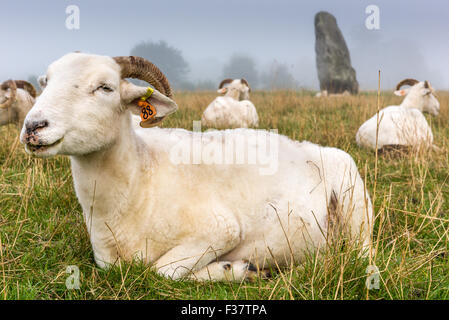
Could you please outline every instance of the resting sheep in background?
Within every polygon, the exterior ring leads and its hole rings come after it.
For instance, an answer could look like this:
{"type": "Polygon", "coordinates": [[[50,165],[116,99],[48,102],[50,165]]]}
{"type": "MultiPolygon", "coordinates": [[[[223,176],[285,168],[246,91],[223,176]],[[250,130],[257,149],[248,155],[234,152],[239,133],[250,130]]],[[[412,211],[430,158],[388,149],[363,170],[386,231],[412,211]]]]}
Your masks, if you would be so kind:
{"type": "Polygon", "coordinates": [[[317,92],[315,95],[315,97],[319,98],[322,97],[344,97],[351,96],[351,93],[347,90],[341,93],[334,93],[328,94],[328,91],[326,90],[322,90],[324,91],[317,92]]]}
{"type": "MultiPolygon", "coordinates": [[[[373,215],[371,202],[353,159],[346,153],[338,149],[323,147],[307,142],[301,143],[271,132],[276,152],[272,162],[278,168],[269,174],[260,174],[260,164],[175,163],[172,158],[173,149],[191,146],[193,140],[209,150],[240,139],[248,142],[247,153],[257,152],[257,136],[268,131],[247,129],[204,132],[201,140],[194,140],[196,133],[182,129],[144,128],[134,129],[130,114],[141,112],[135,101],[149,92],[146,87],[137,86],[123,79],[131,77],[148,81],[155,89],[148,101],[156,109],[156,116],[149,121],[155,124],[177,110],[168,81],[155,65],[140,57],[111,57],[71,52],[49,65],[46,77],[46,87],[27,116],[21,134],[21,141],[29,153],[43,158],[59,154],[70,156],[75,191],[81,206],[97,264],[104,268],[114,264],[119,259],[129,260],[137,259],[152,264],[159,274],[175,279],[186,278],[201,280],[241,280],[254,274],[255,265],[261,267],[273,265],[288,266],[292,260],[301,262],[306,251],[325,247],[332,238],[333,230],[339,230],[350,238],[358,241],[365,249],[369,247],[373,215]]],[[[243,155],[234,151],[231,158],[243,155]]]]}
{"type": "MultiPolygon", "coordinates": [[[[438,116],[439,108],[439,101],[435,98],[433,89],[428,81],[420,82],[413,79],[405,79],[398,84],[394,94],[405,97],[400,106],[389,106],[379,111],[379,118],[380,122],[379,126],[377,148],[394,149],[405,146],[418,149],[431,147],[433,143],[433,136],[432,131],[421,111],[425,111],[438,116]],[[409,85],[412,87],[405,89],[399,89],[404,85],[409,85]]],[[[376,137],[377,123],[378,119],[376,114],[364,123],[359,129],[356,135],[356,142],[360,146],[376,149],[376,137]]]]}
{"type": "Polygon", "coordinates": [[[33,86],[33,85],[28,82],[21,80],[7,80],[0,85],[0,126],[12,123],[17,123],[22,126],[25,116],[34,104],[36,96],[36,91],[33,86]]]}
{"type": "Polygon", "coordinates": [[[207,107],[202,116],[202,125],[217,128],[241,128],[258,127],[259,120],[255,106],[249,99],[250,88],[248,82],[244,79],[224,79],[219,86],[218,93],[225,94],[214,99],[211,104],[207,107]]]}

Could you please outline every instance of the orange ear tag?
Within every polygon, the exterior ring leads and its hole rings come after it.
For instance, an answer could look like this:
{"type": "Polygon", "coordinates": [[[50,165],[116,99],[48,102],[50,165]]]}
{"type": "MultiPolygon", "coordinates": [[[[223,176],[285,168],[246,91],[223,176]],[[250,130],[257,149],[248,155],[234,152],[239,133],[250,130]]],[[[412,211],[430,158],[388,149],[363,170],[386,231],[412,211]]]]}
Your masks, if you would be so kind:
{"type": "Polygon", "coordinates": [[[138,106],[141,107],[141,111],[140,115],[141,119],[141,126],[144,127],[143,123],[152,119],[156,116],[156,108],[148,102],[148,100],[151,96],[154,91],[151,87],[148,87],[146,93],[143,97],[142,96],[138,102],[138,106]]]}
{"type": "Polygon", "coordinates": [[[139,107],[141,107],[141,114],[140,112],[141,121],[144,122],[148,121],[150,119],[154,118],[156,114],[156,110],[155,107],[150,104],[146,101],[139,101],[138,104],[139,107]]]}

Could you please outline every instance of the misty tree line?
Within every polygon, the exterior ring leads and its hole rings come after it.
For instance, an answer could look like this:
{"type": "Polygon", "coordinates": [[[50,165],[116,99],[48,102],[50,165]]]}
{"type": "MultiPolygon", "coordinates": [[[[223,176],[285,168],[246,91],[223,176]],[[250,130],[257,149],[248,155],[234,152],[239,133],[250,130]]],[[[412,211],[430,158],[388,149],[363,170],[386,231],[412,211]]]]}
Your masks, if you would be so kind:
{"type": "MultiPolygon", "coordinates": [[[[173,88],[180,90],[216,90],[219,82],[215,79],[204,79],[194,82],[188,78],[190,70],[189,64],[183,56],[181,50],[169,45],[164,41],[154,42],[148,41],[139,43],[133,47],[130,53],[131,55],[143,57],[151,61],[159,67],[169,80],[173,88]]],[[[296,89],[298,84],[289,70],[288,65],[273,61],[266,70],[260,71],[254,59],[248,55],[240,54],[233,54],[224,65],[222,69],[222,79],[229,78],[245,78],[249,83],[252,88],[263,89],[296,89]]],[[[27,79],[34,85],[38,87],[37,77],[33,75],[27,79]]],[[[137,80],[133,80],[134,84],[142,82],[137,80]]]]}

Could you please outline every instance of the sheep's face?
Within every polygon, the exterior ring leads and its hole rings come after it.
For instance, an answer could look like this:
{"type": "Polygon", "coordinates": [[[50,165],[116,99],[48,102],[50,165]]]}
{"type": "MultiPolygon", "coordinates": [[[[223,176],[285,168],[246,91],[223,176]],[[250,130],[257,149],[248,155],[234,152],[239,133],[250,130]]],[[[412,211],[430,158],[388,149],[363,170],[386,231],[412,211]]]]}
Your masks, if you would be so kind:
{"type": "MultiPolygon", "coordinates": [[[[78,53],[72,53],[64,56],[50,65],[45,76],[40,78],[40,82],[44,89],[25,119],[21,134],[21,142],[26,145],[26,152],[39,156],[50,156],[58,154],[73,155],[84,155],[103,149],[116,141],[119,135],[122,124],[130,121],[128,109],[132,106],[133,111],[140,111],[137,105],[132,102],[145,94],[146,88],[133,85],[121,79],[120,74],[120,66],[110,57],[101,56],[78,53]]],[[[155,104],[156,109],[160,114],[159,105],[155,104]]],[[[162,95],[155,90],[154,96],[162,95]]]]}
{"type": "Polygon", "coordinates": [[[237,100],[241,101],[242,100],[249,100],[249,96],[250,90],[249,86],[246,80],[242,79],[236,79],[231,82],[223,86],[224,87],[220,89],[216,92],[230,96],[237,100]]]}
{"type": "Polygon", "coordinates": [[[0,104],[4,103],[5,102],[9,99],[11,94],[10,89],[3,90],[5,89],[0,88],[0,104]]]}
{"type": "Polygon", "coordinates": [[[249,100],[249,97],[250,89],[248,85],[244,83],[240,82],[239,89],[240,93],[239,100],[249,100]]]}
{"type": "MultiPolygon", "coordinates": [[[[28,92],[22,89],[18,88],[13,102],[9,107],[5,108],[0,108],[0,126],[6,124],[13,123],[21,125],[26,115],[34,103],[34,97],[30,96],[28,92]]],[[[0,90],[0,104],[4,103],[5,101],[10,99],[11,93],[9,89],[5,90],[0,90]]]]}
{"type": "Polygon", "coordinates": [[[439,114],[440,105],[437,99],[434,94],[434,90],[428,82],[427,88],[425,82],[419,82],[409,88],[400,90],[396,90],[394,93],[399,96],[405,96],[404,102],[409,106],[414,107],[428,113],[435,115],[439,114]]]}

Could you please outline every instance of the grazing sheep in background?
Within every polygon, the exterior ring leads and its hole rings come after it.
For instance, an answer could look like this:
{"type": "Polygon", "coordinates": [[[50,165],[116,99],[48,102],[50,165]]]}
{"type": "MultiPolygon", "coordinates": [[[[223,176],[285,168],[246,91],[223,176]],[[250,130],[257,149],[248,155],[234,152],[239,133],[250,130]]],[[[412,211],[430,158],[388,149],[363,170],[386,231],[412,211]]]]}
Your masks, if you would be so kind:
{"type": "MultiPolygon", "coordinates": [[[[433,136],[432,131],[421,111],[425,111],[438,116],[439,108],[439,101],[435,98],[433,89],[428,81],[420,82],[413,79],[405,79],[396,86],[395,94],[401,96],[406,95],[400,106],[389,106],[379,111],[379,116],[380,122],[379,126],[377,148],[395,149],[396,147],[407,146],[419,149],[423,147],[426,148],[432,146],[433,140],[433,136]],[[404,85],[411,85],[411,87],[406,89],[399,89],[404,85]]],[[[377,114],[364,123],[359,129],[356,135],[356,141],[358,145],[374,149],[376,148],[377,114]]]]}
{"type": "Polygon", "coordinates": [[[283,136],[262,130],[239,129],[201,133],[180,129],[144,128],[134,129],[130,112],[137,113],[141,110],[135,103],[149,90],[123,80],[131,77],[148,81],[155,89],[148,101],[156,109],[156,116],[149,121],[156,123],[177,110],[168,81],[156,66],[141,57],[110,57],[72,52],[52,63],[47,71],[45,88],[26,118],[20,138],[28,153],[42,157],[60,154],[70,156],[75,190],[82,209],[97,264],[104,268],[116,263],[119,258],[127,260],[139,259],[152,264],[159,274],[175,279],[188,277],[199,280],[241,280],[254,275],[255,265],[262,267],[273,266],[275,261],[281,266],[288,266],[292,260],[301,262],[306,251],[326,246],[337,229],[362,244],[365,250],[369,245],[373,221],[372,205],[355,163],[350,155],[338,149],[323,147],[307,142],[300,143],[283,136]],[[194,163],[189,156],[185,164],[173,160],[175,149],[199,146],[209,151],[240,141],[246,142],[246,150],[227,153],[229,163],[194,163]],[[250,163],[249,156],[261,151],[258,139],[263,134],[270,134],[270,150],[275,150],[267,163],[250,163]],[[271,173],[260,174],[267,164],[276,167],[271,173]],[[247,155],[249,161],[241,163],[236,159],[247,155]]]}
{"type": "Polygon", "coordinates": [[[0,86],[0,126],[12,123],[17,123],[22,126],[24,118],[35,102],[36,95],[36,91],[33,86],[33,85],[28,82],[21,80],[10,80],[3,82],[0,86]]]}
{"type": "Polygon", "coordinates": [[[241,128],[258,127],[259,120],[255,106],[249,99],[250,88],[248,82],[244,79],[225,79],[220,84],[218,92],[226,95],[215,98],[202,114],[202,125],[217,128],[241,128]]]}

